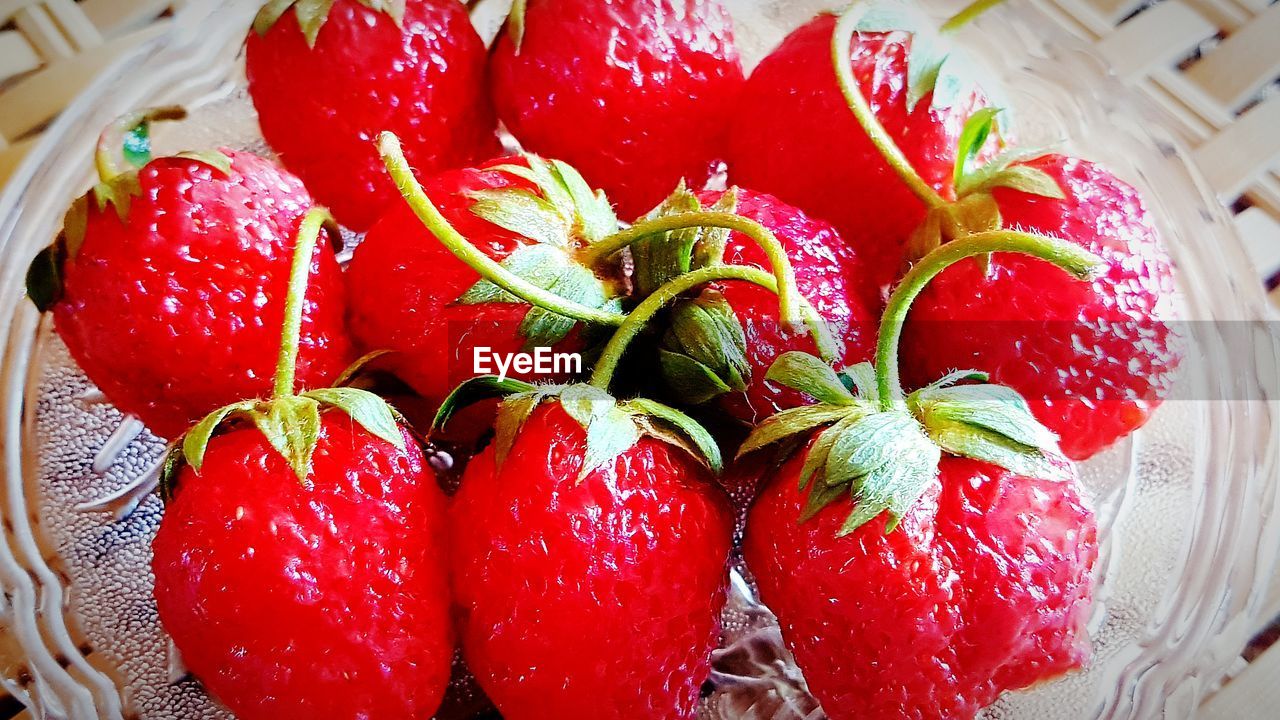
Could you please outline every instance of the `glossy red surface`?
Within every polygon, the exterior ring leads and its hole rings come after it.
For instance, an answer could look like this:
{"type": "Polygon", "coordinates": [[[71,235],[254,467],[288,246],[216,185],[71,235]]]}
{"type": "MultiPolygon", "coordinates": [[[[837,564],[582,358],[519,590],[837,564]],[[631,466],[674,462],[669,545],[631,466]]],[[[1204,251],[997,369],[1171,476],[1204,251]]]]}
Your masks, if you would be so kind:
{"type": "MultiPolygon", "coordinates": [[[[153,160],[138,173],[142,194],[133,198],[126,222],[120,220],[113,205],[102,212],[91,199],[83,247],[64,267],[64,297],[53,308],[56,329],[81,368],[121,411],[135,414],[159,437],[176,438],[207,413],[232,402],[269,394],[279,347],[285,297],[297,229],[312,200],[298,179],[267,161],[247,153],[223,151],[233,161],[229,178],[202,162],[177,157],[153,160]]],[[[344,326],[345,294],[334,252],[323,236],[315,251],[303,319],[297,373],[299,387],[324,386],[336,377],[353,357],[344,326]]]]}
{"type": "Polygon", "coordinates": [[[697,188],[707,179],[711,164],[723,155],[723,135],[735,98],[743,83],[743,72],[734,41],[731,21],[720,0],[532,0],[528,5],[523,41],[518,53],[507,32],[495,44],[490,67],[491,94],[501,118],[526,149],[572,163],[593,186],[604,188],[624,219],[640,217],[673,191],[681,177],[697,188]]]}
{"type": "MultiPolygon", "coordinates": [[[[830,50],[836,17],[824,13],[795,31],[754,69],[733,115],[729,147],[730,181],[771,194],[835,225],[865,264],[876,287],[890,285],[900,274],[904,241],[924,217],[924,208],[881,157],[856,121],[837,85],[830,50]]],[[[853,72],[874,113],[920,175],[946,197],[950,197],[957,139],[970,113],[987,102],[977,90],[952,108],[931,109],[932,94],[923,98],[910,113],[907,108],[906,56],[911,37],[904,33],[858,33],[851,48],[853,72]]]]}
{"type": "Polygon", "coordinates": [[[842,539],[835,536],[852,506],[848,501],[834,503],[807,522],[797,522],[808,493],[799,492],[797,480],[804,455],[802,451],[780,470],[749,514],[744,553],[765,602],[778,616],[782,631],[810,687],[831,720],[961,720],[972,717],[1005,690],[1024,687],[1080,666],[1089,656],[1085,624],[1092,595],[1091,572],[1097,556],[1096,525],[1074,482],[1033,481],[980,462],[944,457],[939,478],[893,532],[886,534],[884,514],[842,539]]]}
{"type": "Polygon", "coordinates": [[[1045,261],[1014,255],[996,255],[985,277],[976,261],[965,261],[946,270],[927,287],[910,311],[901,352],[905,382],[918,387],[955,368],[975,368],[990,373],[992,381],[1013,387],[1026,397],[1038,419],[1060,435],[1063,452],[1075,459],[1085,459],[1143,425],[1170,388],[1179,359],[1179,342],[1168,324],[1174,317],[1172,267],[1137,191],[1096,164],[1059,155],[1050,155],[1027,163],[1056,179],[1068,197],[1061,201],[1001,188],[994,193],[1006,226],[1059,237],[1076,243],[1103,258],[1107,268],[1092,282],[1079,282],[1045,261]]]}
{"type": "MultiPolygon", "coordinates": [[[[357,341],[368,350],[392,350],[383,362],[431,403],[437,404],[460,382],[474,375],[476,347],[490,347],[494,353],[522,352],[527,340],[517,331],[530,306],[523,303],[457,304],[456,300],[481,279],[479,275],[450,252],[424,227],[408,206],[401,202],[373,227],[355,253],[347,272],[350,301],[350,328],[357,341]]],[[[487,169],[499,164],[525,162],[518,158],[502,158],[471,168],[446,172],[427,182],[424,189],[448,221],[475,246],[499,262],[516,249],[534,242],[480,218],[470,211],[475,200],[468,193],[483,190],[518,188],[534,191],[533,185],[508,173],[487,169]]],[[[555,347],[559,352],[580,350],[581,343],[576,331],[555,347]]],[[[513,378],[565,381],[566,376],[536,376],[512,372],[513,378]]]]}
{"type": "Polygon", "coordinates": [[[200,474],[184,467],[153,544],[156,600],[161,620],[191,671],[242,720],[313,720],[320,717],[383,720],[430,717],[439,705],[448,679],[453,652],[443,545],[445,500],[413,439],[405,432],[406,452],[370,435],[338,411],[325,411],[309,482],[304,486],[256,428],[235,429],[211,440],[200,474]]]}
{"type": "Polygon", "coordinates": [[[505,463],[496,470],[492,447],[470,462],[450,513],[453,576],[464,656],[484,689],[507,720],[618,720],[640,718],[691,720],[716,641],[732,527],[728,504],[707,473],[681,450],[647,437],[604,468],[576,481],[584,459],[585,433],[555,401],[536,410],[521,431],[505,463]]]}
{"type": "MultiPolygon", "coordinates": [[[[870,359],[874,351],[877,317],[867,306],[874,293],[866,281],[864,266],[828,223],[810,218],[801,211],[768,195],[739,189],[736,213],[761,224],[777,236],[794,268],[798,291],[828,324],[841,352],[835,360],[839,367],[870,359]]],[[[783,353],[795,350],[817,355],[817,346],[804,328],[797,332],[780,326],[778,296],[764,288],[743,282],[716,283],[737,316],[746,334],[746,351],[751,373],[746,391],[724,395],[718,400],[732,417],[751,426],[783,409],[810,403],[806,395],[764,379],[772,363],[783,353]]],[[[755,241],[738,232],[731,233],[724,258],[725,263],[770,269],[770,263],[755,241]]],[[[703,206],[709,206],[721,197],[719,192],[707,192],[700,195],[703,206]]]]}
{"type": "Polygon", "coordinates": [[[247,78],[264,137],[289,168],[301,176],[321,203],[331,208],[338,220],[356,231],[366,231],[399,196],[377,153],[376,140],[383,130],[398,134],[410,164],[420,173],[436,172],[490,156],[499,150],[494,134],[496,120],[484,90],[486,52],[463,4],[454,0],[408,0],[401,27],[388,15],[368,8],[356,0],[335,0],[313,48],[309,48],[291,9],[262,37],[251,31],[246,48],[247,78]]]}

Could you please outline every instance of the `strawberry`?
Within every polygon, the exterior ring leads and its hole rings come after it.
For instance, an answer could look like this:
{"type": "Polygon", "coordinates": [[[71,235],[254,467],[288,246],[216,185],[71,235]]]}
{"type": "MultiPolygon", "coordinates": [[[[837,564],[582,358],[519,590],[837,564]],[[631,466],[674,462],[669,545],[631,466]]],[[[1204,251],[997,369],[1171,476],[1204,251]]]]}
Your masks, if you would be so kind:
{"type": "Polygon", "coordinates": [[[365,391],[343,387],[294,394],[294,368],[309,259],[324,215],[313,211],[303,223],[289,294],[289,306],[273,394],[266,400],[245,400],[217,410],[194,427],[169,454],[165,476],[166,510],[153,543],[155,594],[160,619],[193,674],[240,718],[427,718],[439,707],[449,676],[453,652],[443,548],[445,500],[414,439],[384,401],[365,391]]]}
{"type": "MultiPolygon", "coordinates": [[[[474,375],[477,348],[489,348],[493,353],[506,354],[537,347],[553,348],[557,353],[583,350],[584,336],[574,320],[530,306],[499,288],[454,252],[466,244],[511,275],[603,313],[616,311],[621,293],[617,263],[599,263],[599,273],[577,261],[577,252],[619,228],[605,196],[589,189],[574,169],[566,164],[530,155],[489,161],[476,167],[444,172],[422,188],[407,174],[406,185],[417,186],[445,227],[439,234],[426,227],[410,204],[398,203],[371,229],[349,264],[350,325],[358,341],[370,350],[390,350],[384,364],[436,406],[454,385],[474,375]],[[447,245],[441,238],[458,237],[447,245]]],[[[571,376],[561,373],[547,379],[566,381],[571,376]]]]}
{"type": "MultiPolygon", "coordinates": [[[[273,330],[281,322],[295,231],[312,201],[299,180],[255,155],[227,150],[149,159],[148,122],[182,117],[179,108],[163,108],[125,116],[102,134],[97,159],[101,181],[70,208],[59,240],[35,259],[28,274],[28,294],[41,310],[52,311],[56,330],[86,374],[122,412],[133,414],[158,436],[175,438],[208,412],[238,399],[266,394],[275,357],[273,330]]],[[[312,291],[303,319],[298,378],[304,386],[322,386],[332,381],[353,358],[344,328],[345,299],[340,270],[329,243],[319,244],[312,262],[312,291]]]]}
{"type": "Polygon", "coordinates": [[[775,279],[757,268],[717,265],[684,273],[651,292],[627,317],[603,349],[588,384],[539,386],[491,377],[469,380],[446,401],[436,422],[439,428],[467,397],[502,394],[493,443],[468,465],[451,509],[450,536],[453,578],[464,657],[488,695],[507,720],[618,720],[635,717],[692,720],[717,637],[733,525],[730,507],[710,476],[722,469],[718,447],[705,429],[677,410],[644,398],[618,401],[607,390],[626,347],[667,304],[709,281],[742,280],[773,287],[775,279]]]}
{"type": "Polygon", "coordinates": [[[624,217],[635,217],[656,205],[684,177],[699,187],[722,152],[723,136],[735,98],[743,82],[743,71],[734,42],[731,19],[720,0],[523,0],[519,0],[493,49],[490,68],[490,92],[503,122],[527,149],[574,163],[593,184],[605,189],[624,217]]]}
{"type": "MultiPolygon", "coordinates": [[[[703,249],[718,243],[696,241],[697,237],[719,238],[728,230],[738,230],[733,252],[741,254],[748,240],[761,246],[756,256],[773,269],[772,291],[778,292],[787,324],[795,322],[800,312],[794,273],[783,242],[765,226],[718,203],[707,212],[687,190],[676,193],[681,203],[664,205],[663,212],[622,231],[604,194],[593,190],[569,164],[528,155],[443,174],[424,187],[416,180],[392,134],[382,138],[382,148],[390,173],[404,193],[407,208],[391,210],[356,251],[349,272],[354,333],[369,350],[391,350],[386,363],[433,404],[444,399],[446,383],[476,375],[476,351],[483,347],[496,354],[543,347],[565,352],[582,350],[586,335],[596,328],[620,325],[622,249],[640,243],[679,253],[686,238],[703,249]]],[[[778,228],[797,235],[796,246],[833,243],[829,229],[806,223],[793,212],[779,219],[778,228]]],[[[672,265],[663,257],[664,266],[638,276],[643,294],[690,268],[690,263],[672,265]]],[[[822,305],[843,328],[852,313],[835,299],[822,305]]],[[[477,437],[478,432],[455,432],[463,440],[477,437]]],[[[814,276],[828,265],[805,275],[815,289],[814,276]]],[[[771,222],[768,206],[759,210],[762,219],[771,222]]],[[[559,382],[569,378],[562,375],[543,378],[559,382]]],[[[843,289],[843,279],[830,286],[843,289]]]]}
{"type": "MultiPolygon", "coordinates": [[[[758,223],[776,238],[790,265],[796,290],[831,332],[827,347],[821,347],[811,334],[797,333],[782,322],[774,293],[748,282],[736,281],[710,284],[698,297],[676,304],[659,353],[664,376],[675,396],[687,404],[698,404],[714,397],[729,416],[749,426],[778,411],[805,403],[804,395],[764,380],[767,370],[778,357],[790,350],[828,353],[833,363],[848,364],[869,358],[873,342],[870,304],[872,296],[858,259],[830,225],[768,195],[736,187],[727,192],[710,191],[694,194],[680,188],[649,217],[700,211],[704,207],[730,212],[758,223]]],[[[634,246],[637,289],[642,295],[667,276],[670,253],[686,261],[673,263],[678,272],[719,263],[768,269],[771,263],[758,241],[740,231],[695,229],[673,233],[634,246]]]]}
{"type": "MultiPolygon", "coordinates": [[[[731,513],[706,470],[667,443],[647,436],[604,462],[590,462],[598,440],[589,437],[568,396],[532,411],[499,464],[493,445],[469,463],[451,510],[450,541],[463,651],[482,687],[508,720],[609,720],[627,718],[693,718],[700,685],[708,674],[710,653],[716,645],[732,526],[731,513]]],[[[616,415],[618,408],[605,394],[596,401],[616,415]]],[[[618,425],[636,432],[632,417],[622,414],[618,425]]],[[[594,434],[607,416],[587,425],[594,434]]]]}
{"type": "Polygon", "coordinates": [[[398,195],[385,173],[374,144],[378,133],[388,129],[400,135],[413,165],[425,173],[453,167],[496,154],[495,117],[484,90],[485,46],[470,22],[466,7],[456,0],[271,0],[259,12],[247,41],[246,66],[249,90],[259,116],[263,135],[288,168],[297,173],[341,222],[357,232],[367,230],[398,195]]]}
{"type": "Polygon", "coordinates": [[[762,423],[743,444],[740,455],[778,443],[801,448],[779,468],[748,516],[743,554],[810,688],[831,720],[871,717],[952,720],[972,718],[1004,690],[1028,686],[1080,666],[1089,657],[1085,629],[1097,551],[1096,521],[1083,500],[1075,467],[1061,456],[1053,434],[1035,421],[1026,402],[1011,388],[989,384],[979,371],[956,371],[907,396],[901,388],[896,368],[899,338],[907,310],[929,280],[958,260],[997,251],[1020,252],[1055,263],[1083,280],[1099,269],[1102,261],[1070,244],[1027,234],[998,231],[959,238],[924,257],[888,300],[875,362],[856,365],[839,374],[814,357],[796,352],[781,356],[769,376],[813,396],[819,404],[785,411],[762,423]]]}
{"type": "Polygon", "coordinates": [[[825,12],[793,32],[753,70],[735,108],[729,134],[728,162],[731,181],[773,194],[819,218],[832,222],[861,258],[875,287],[889,286],[900,274],[904,242],[923,220],[927,209],[898,171],[897,165],[913,166],[928,191],[946,198],[952,195],[956,144],[969,115],[988,104],[988,96],[974,81],[961,57],[954,53],[918,9],[893,0],[856,3],[848,12],[838,40],[834,38],[838,18],[825,12]],[[862,109],[900,149],[893,163],[882,158],[877,148],[878,136],[865,131],[849,109],[833,64],[833,47],[848,46],[845,89],[865,99],[862,109]]]}
{"type": "Polygon", "coordinates": [[[1170,387],[1181,353],[1172,327],[1173,270],[1139,193],[1095,163],[1052,154],[1010,164],[996,163],[981,170],[981,176],[966,183],[966,200],[983,203],[1006,225],[1066,239],[1105,259],[1107,270],[1090,284],[1074,283],[1043,261],[1017,256],[1001,256],[986,267],[974,259],[947,269],[922,295],[907,326],[903,370],[909,385],[919,385],[954,367],[981,367],[996,381],[1017,390],[1028,400],[1036,417],[1060,436],[1063,452],[1073,459],[1086,459],[1144,424],[1170,387]],[[1046,186],[1041,194],[990,183],[1011,173],[1046,186]]]}
{"type": "Polygon", "coordinates": [[[1083,665],[1089,656],[1084,631],[1091,594],[1090,574],[1097,554],[1095,520],[1081,500],[1075,479],[1047,481],[1019,476],[989,464],[950,458],[941,461],[938,477],[890,534],[880,518],[843,537],[837,537],[848,511],[847,502],[831,505],[801,524],[807,500],[797,484],[806,455],[800,454],[783,467],[750,513],[744,551],[764,601],[778,616],[783,632],[809,686],[832,720],[851,718],[971,718],[1006,689],[1026,687],[1083,665]]]}

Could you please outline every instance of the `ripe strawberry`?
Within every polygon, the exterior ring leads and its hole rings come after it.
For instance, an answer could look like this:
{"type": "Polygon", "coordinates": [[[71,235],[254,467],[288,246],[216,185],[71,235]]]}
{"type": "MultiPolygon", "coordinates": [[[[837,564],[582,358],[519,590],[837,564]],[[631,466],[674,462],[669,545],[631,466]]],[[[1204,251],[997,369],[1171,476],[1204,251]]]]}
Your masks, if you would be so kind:
{"type": "Polygon", "coordinates": [[[941,461],[938,478],[890,534],[880,518],[843,537],[837,536],[851,506],[847,499],[827,507],[803,523],[807,497],[797,486],[805,456],[802,452],[781,469],[749,515],[744,551],[764,601],[780,619],[782,631],[810,687],[830,718],[971,718],[1006,689],[1022,688],[1081,666],[1089,657],[1084,626],[1092,593],[1090,575],[1097,553],[1095,520],[1081,499],[1076,479],[1044,481],[1020,476],[989,464],[950,458],[941,461]]]}
{"type": "MultiPolygon", "coordinates": [[[[710,284],[697,298],[676,305],[660,353],[665,379],[683,403],[696,404],[715,397],[731,417],[750,426],[779,410],[805,403],[805,395],[765,380],[766,371],[779,356],[792,349],[813,353],[828,350],[831,361],[843,365],[869,359],[874,340],[872,314],[867,307],[873,296],[859,260],[832,227],[768,195],[735,187],[727,193],[710,191],[695,195],[680,189],[650,216],[659,217],[669,213],[698,212],[703,206],[731,212],[756,222],[775,236],[789,261],[796,289],[826,325],[832,336],[831,348],[819,348],[811,334],[793,331],[781,322],[776,294],[749,282],[737,281],[710,284]]],[[[656,247],[653,242],[636,246],[637,287],[642,292],[654,284],[651,266],[667,267],[655,253],[673,251],[690,258],[689,268],[718,262],[770,269],[769,257],[756,240],[740,231],[715,230],[689,236],[676,233],[658,240],[668,247],[656,247]]]]}
{"type": "Polygon", "coordinates": [[[540,387],[492,377],[474,379],[460,387],[442,409],[436,427],[446,422],[463,397],[505,393],[496,422],[494,443],[468,465],[450,514],[452,569],[464,655],[483,688],[507,720],[618,720],[635,717],[692,720],[718,635],[717,620],[723,598],[733,521],[727,502],[707,471],[721,472],[720,451],[707,431],[677,410],[643,398],[619,402],[606,391],[628,345],[666,304],[706,282],[734,279],[769,285],[775,280],[760,269],[719,265],[684,273],[655,290],[633,310],[605,346],[588,384],[540,387]]]}
{"type": "MultiPolygon", "coordinates": [[[[501,290],[453,253],[459,243],[445,244],[406,203],[399,203],[371,229],[349,264],[350,325],[357,340],[369,350],[391,350],[384,363],[430,402],[438,404],[453,386],[474,375],[476,348],[490,348],[493,353],[510,354],[531,347],[550,347],[559,352],[581,351],[585,342],[574,321],[530,306],[501,290]]],[[[616,308],[621,291],[613,279],[619,272],[614,264],[601,264],[599,275],[575,260],[575,253],[619,227],[604,195],[591,192],[572,168],[562,163],[529,156],[494,160],[476,167],[446,172],[428,182],[423,191],[452,233],[510,272],[570,300],[598,309],[616,308]]],[[[567,374],[548,378],[565,382],[567,374]]]]}
{"type": "MultiPolygon", "coordinates": [[[[709,672],[710,653],[716,647],[732,526],[730,510],[706,470],[666,442],[645,436],[607,461],[591,464],[597,440],[589,437],[567,398],[532,411],[500,463],[493,445],[469,464],[450,514],[453,574],[464,655],[485,691],[508,720],[610,720],[626,718],[693,718],[700,685],[709,672]]],[[[624,414],[618,423],[634,422],[624,414]]]]}
{"type": "Polygon", "coordinates": [[[270,399],[242,401],[215,411],[187,434],[170,455],[165,478],[168,505],[153,544],[156,601],[160,618],[193,674],[240,718],[429,718],[440,705],[452,662],[447,573],[443,557],[444,499],[414,440],[380,398],[354,388],[332,388],[293,395],[294,367],[310,251],[322,218],[313,212],[304,223],[291,284],[282,351],[270,399]]]}
{"type": "Polygon", "coordinates": [[[452,0],[274,0],[263,7],[248,38],[246,59],[249,90],[259,115],[263,135],[280,156],[342,223],[359,232],[368,229],[397,197],[396,188],[386,176],[374,144],[379,131],[397,132],[413,165],[424,173],[438,171],[492,155],[499,149],[494,135],[496,120],[485,93],[485,49],[462,3],[452,0]]]}
{"type": "MultiPolygon", "coordinates": [[[[620,250],[640,242],[644,247],[636,280],[643,295],[692,268],[695,244],[702,264],[723,259],[728,228],[743,234],[732,246],[741,254],[747,237],[758,245],[774,276],[756,270],[750,282],[762,281],[776,294],[786,322],[795,324],[800,312],[795,276],[784,243],[759,222],[716,206],[704,213],[697,198],[682,188],[657,214],[622,231],[603,193],[592,191],[576,170],[563,162],[531,156],[498,161],[441,176],[424,189],[417,181],[391,134],[382,139],[383,155],[412,212],[396,210],[374,228],[355,254],[349,273],[355,331],[368,349],[393,351],[387,362],[432,403],[443,400],[445,382],[475,376],[477,349],[506,353],[523,348],[548,347],[560,352],[582,349],[585,333],[594,327],[620,325],[620,250]]],[[[822,229],[779,216],[779,227],[787,232],[816,233],[829,243],[822,229]]],[[[827,311],[839,322],[849,313],[833,302],[827,311]]],[[[479,436],[470,428],[454,437],[465,441],[479,436]]],[[[819,242],[808,237],[796,240],[797,247],[819,242]]],[[[805,278],[831,266],[826,260],[805,278]]],[[[843,289],[843,279],[823,281],[843,289]]],[[[768,210],[760,209],[762,219],[773,222],[768,210]]],[[[813,324],[821,325],[819,314],[810,312],[813,324]]]]}
{"type": "MultiPolygon", "coordinates": [[[[34,261],[28,276],[28,294],[42,310],[52,310],[56,329],[81,368],[122,412],[134,414],[158,436],[175,438],[209,411],[235,400],[267,393],[275,357],[275,330],[282,318],[295,231],[312,201],[300,181],[267,161],[247,153],[231,151],[194,153],[149,160],[148,121],[181,117],[181,109],[165,108],[126,116],[104,132],[97,155],[101,182],[71,207],[60,239],[34,261]]],[[[344,289],[332,247],[321,242],[312,264],[312,291],[303,320],[298,376],[304,386],[322,386],[332,381],[353,358],[344,328],[344,289]]]]}
{"type": "Polygon", "coordinates": [[[803,448],[782,466],[749,514],[744,541],[745,558],[810,687],[831,720],[871,717],[952,720],[971,718],[1004,691],[1050,678],[1083,664],[1088,654],[1085,630],[1097,544],[1095,519],[1082,500],[1074,466],[1060,455],[1053,434],[1034,420],[1025,401],[1010,388],[985,384],[985,375],[972,370],[952,373],[908,396],[903,393],[896,373],[897,346],[907,309],[926,283],[954,261],[996,251],[1020,252],[1048,260],[1085,279],[1101,264],[1098,258],[1060,241],[1007,232],[993,232],[961,238],[921,259],[888,301],[874,367],[864,363],[837,374],[816,358],[796,352],[782,356],[769,375],[813,396],[820,404],[785,411],[762,423],[743,444],[740,454],[785,441],[803,448]]]}
{"type": "Polygon", "coordinates": [[[917,386],[955,367],[978,367],[990,373],[994,381],[1012,387],[1026,397],[1038,419],[1060,436],[1063,452],[1073,459],[1086,459],[1144,424],[1169,389],[1179,358],[1178,339],[1167,323],[1174,317],[1170,303],[1174,291],[1171,265],[1138,192],[1096,164],[1059,155],[1049,155],[983,172],[985,178],[1013,172],[1025,177],[1034,174],[1051,183],[1047,196],[1007,187],[977,188],[966,197],[990,197],[1005,225],[1066,239],[1105,259],[1106,271],[1089,284],[1074,283],[1048,264],[1030,257],[1000,256],[985,267],[974,259],[948,269],[921,295],[907,328],[903,366],[908,384],[917,386]]]}
{"type": "Polygon", "coordinates": [[[733,102],[743,82],[743,72],[733,38],[732,20],[719,0],[534,0],[517,2],[504,33],[495,42],[490,65],[491,94],[502,120],[527,149],[573,163],[595,185],[605,189],[624,217],[635,217],[653,207],[684,177],[699,187],[722,152],[723,135],[733,102]]]}
{"type": "MultiPolygon", "coordinates": [[[[926,207],[881,155],[848,106],[833,68],[833,37],[838,18],[823,13],[795,31],[753,70],[732,116],[728,156],[731,181],[775,195],[817,217],[832,222],[862,260],[876,288],[890,285],[900,274],[903,244],[924,218],[926,207]]],[[[885,0],[855,4],[847,24],[856,32],[850,43],[851,71],[867,107],[928,187],[945,198],[952,195],[956,144],[970,114],[988,104],[988,96],[963,72],[966,65],[953,59],[929,19],[902,3],[885,0]]]]}

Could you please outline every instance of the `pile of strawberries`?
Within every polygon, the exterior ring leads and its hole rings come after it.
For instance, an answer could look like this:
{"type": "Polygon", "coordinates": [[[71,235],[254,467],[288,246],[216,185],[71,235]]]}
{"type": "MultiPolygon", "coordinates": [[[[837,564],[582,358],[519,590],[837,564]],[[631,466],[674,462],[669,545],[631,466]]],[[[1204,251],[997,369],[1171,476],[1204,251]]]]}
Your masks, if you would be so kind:
{"type": "Polygon", "coordinates": [[[167,510],[153,545],[157,611],[192,673],[240,718],[431,718],[443,701],[456,645],[493,705],[509,720],[693,719],[718,639],[728,560],[736,546],[813,692],[830,718],[970,718],[1004,692],[1049,679],[1086,663],[1097,531],[1074,466],[1141,426],[1168,390],[1179,356],[1168,322],[1173,273],[1137,192],[1095,163],[1015,144],[1006,117],[949,39],[987,0],[938,28],[908,3],[874,0],[803,24],[745,77],[722,0],[516,0],[504,31],[487,50],[459,0],[270,0],[247,37],[248,86],[277,162],[230,148],[151,158],[148,124],[183,115],[167,107],[125,116],[103,133],[96,159],[100,182],[69,210],[61,237],[33,261],[27,286],[89,378],[119,407],[171,442],[162,485],[167,510]],[[477,352],[515,353],[539,347],[586,358],[581,374],[475,376],[477,352]],[[465,470],[451,499],[422,438],[376,390],[397,384],[433,413],[429,442],[447,444],[465,470]],[[740,528],[723,487],[749,488],[756,499],[740,528]],[[344,270],[336,221],[365,236],[344,270]],[[524,152],[502,150],[498,119],[524,152]]]}

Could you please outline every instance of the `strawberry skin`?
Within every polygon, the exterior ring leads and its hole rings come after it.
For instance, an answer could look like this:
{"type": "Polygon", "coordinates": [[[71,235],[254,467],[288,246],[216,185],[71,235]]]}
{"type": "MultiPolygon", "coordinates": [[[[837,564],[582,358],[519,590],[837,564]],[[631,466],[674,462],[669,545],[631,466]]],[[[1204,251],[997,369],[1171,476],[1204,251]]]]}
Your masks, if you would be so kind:
{"type": "Polygon", "coordinates": [[[211,440],[199,474],[184,466],[153,544],[156,600],[161,620],[181,652],[187,667],[241,719],[365,718],[369,720],[431,717],[440,704],[453,659],[443,544],[445,500],[412,437],[401,429],[407,449],[402,451],[362,429],[340,411],[322,413],[319,439],[305,486],[257,428],[241,426],[211,440]]]}
{"type": "Polygon", "coordinates": [[[1091,283],[1076,283],[1042,260],[1010,255],[996,255],[986,276],[975,261],[966,261],[944,271],[917,300],[905,332],[902,370],[909,385],[918,385],[954,368],[976,368],[989,373],[993,381],[1016,389],[1028,400],[1037,418],[1060,436],[1062,449],[1071,459],[1086,459],[1144,424],[1170,387],[1179,357],[1176,337],[1167,323],[1173,316],[1170,304],[1174,289],[1171,265],[1137,191],[1094,163],[1058,155],[1050,155],[1025,163],[1055,179],[1067,197],[1063,201],[998,187],[993,193],[1006,226],[1058,237],[1083,247],[1106,260],[1106,271],[1091,283]]]}
{"type": "Polygon", "coordinates": [[[523,36],[518,49],[509,29],[496,40],[490,67],[491,94],[502,120],[528,150],[563,159],[578,167],[590,183],[605,190],[623,217],[635,217],[654,207],[685,177],[696,188],[706,179],[713,162],[722,156],[723,133],[744,78],[729,16],[720,0],[531,0],[525,13],[523,36]]]}
{"type": "MultiPolygon", "coordinates": [[[[892,284],[900,274],[904,241],[924,218],[925,208],[885,162],[856,121],[838,87],[831,59],[831,41],[837,18],[824,13],[793,32],[754,69],[734,110],[729,136],[730,181],[773,194],[834,225],[859,254],[876,288],[892,284]]],[[[988,102],[978,89],[949,108],[931,108],[931,94],[907,111],[907,56],[912,36],[903,32],[855,34],[851,52],[853,72],[864,99],[921,177],[946,197],[952,196],[957,139],[971,113],[988,102]]]]}
{"type": "Polygon", "coordinates": [[[357,231],[367,230],[398,197],[374,146],[379,131],[393,131],[402,139],[408,159],[423,173],[441,170],[494,154],[498,148],[494,134],[496,121],[485,92],[485,46],[471,24],[465,5],[455,0],[407,0],[400,23],[384,11],[371,10],[356,0],[335,0],[311,48],[291,8],[262,35],[251,33],[247,42],[247,78],[264,136],[288,168],[294,171],[343,224],[357,231]]]}
{"type": "Polygon", "coordinates": [[[763,599],[779,618],[783,633],[810,687],[831,720],[910,718],[915,720],[971,718],[1005,690],[1024,687],[1080,666],[1089,657],[1084,625],[1092,592],[1091,573],[1097,555],[1095,522],[1073,481],[1046,481],[1020,477],[986,463],[956,458],[943,458],[939,477],[893,531],[886,534],[885,514],[844,537],[836,537],[851,506],[847,499],[825,508],[808,521],[798,522],[808,494],[797,489],[804,452],[784,464],[749,514],[744,552],[763,599]]]}
{"type": "MultiPolygon", "coordinates": [[[[767,194],[738,189],[736,213],[763,225],[779,239],[794,269],[797,289],[828,325],[841,353],[835,359],[846,366],[869,359],[875,347],[875,318],[867,304],[874,295],[865,278],[865,270],[854,253],[831,226],[767,194]]],[[[717,286],[741,323],[746,339],[745,349],[751,377],[744,392],[726,394],[720,398],[721,405],[734,418],[751,426],[780,410],[806,404],[805,395],[764,379],[771,364],[785,352],[797,350],[813,353],[817,351],[812,337],[803,330],[784,330],[779,319],[777,296],[763,287],[739,281],[729,281],[717,286]]],[[[723,262],[730,264],[770,269],[770,264],[758,244],[740,232],[730,234],[723,262]]],[[[698,199],[708,207],[721,198],[721,192],[703,192],[698,199]]]]}
{"type": "MultiPolygon", "coordinates": [[[[496,355],[523,351],[527,341],[517,330],[529,307],[521,303],[485,303],[466,305],[456,302],[481,276],[456,257],[426,229],[408,206],[400,202],[372,228],[354,254],[347,273],[350,302],[350,326],[357,341],[369,350],[391,350],[384,364],[435,406],[461,381],[474,375],[475,348],[488,346],[496,355]]],[[[425,191],[450,223],[475,246],[499,262],[531,240],[485,220],[471,212],[473,192],[518,189],[534,191],[533,183],[493,168],[498,165],[523,163],[519,158],[502,158],[471,168],[447,171],[427,182],[425,191]]],[[[576,332],[557,345],[557,353],[581,350],[581,340],[576,332]]],[[[533,379],[513,371],[512,377],[533,379]]]]}
{"type": "MultiPolygon", "coordinates": [[[[89,201],[83,244],[62,266],[62,298],[52,307],[56,329],[81,368],[122,412],[134,414],[157,435],[173,439],[213,409],[243,398],[262,396],[270,390],[295,233],[312,200],[298,179],[248,152],[222,151],[232,161],[228,175],[198,160],[178,157],[154,159],[138,172],[141,193],[132,199],[125,221],[111,205],[104,210],[89,201]]],[[[353,356],[344,327],[345,299],[341,274],[331,246],[323,242],[316,249],[311,271],[311,293],[304,313],[297,375],[301,386],[324,386],[340,373],[353,356]]]]}
{"type": "Polygon", "coordinates": [[[492,445],[469,464],[450,513],[452,568],[464,655],[483,688],[508,720],[620,720],[624,718],[693,719],[701,684],[709,672],[709,655],[716,645],[732,526],[730,510],[706,472],[681,450],[646,436],[605,466],[578,480],[586,446],[585,432],[556,401],[539,407],[525,423],[499,470],[492,445]]]}

